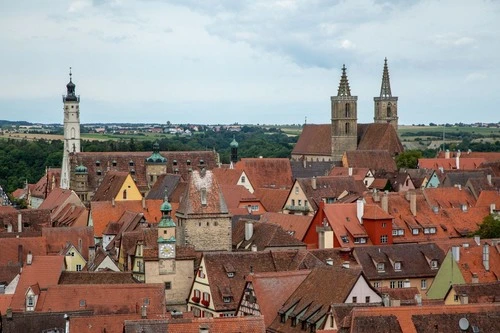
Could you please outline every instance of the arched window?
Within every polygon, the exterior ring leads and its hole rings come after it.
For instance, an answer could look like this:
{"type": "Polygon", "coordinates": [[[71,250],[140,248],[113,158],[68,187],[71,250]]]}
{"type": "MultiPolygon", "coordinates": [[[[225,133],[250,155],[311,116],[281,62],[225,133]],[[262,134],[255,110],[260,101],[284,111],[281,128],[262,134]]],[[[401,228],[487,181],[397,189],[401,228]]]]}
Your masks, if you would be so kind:
{"type": "Polygon", "coordinates": [[[347,103],[345,105],[345,116],[346,118],[350,117],[350,105],[351,104],[347,103]]]}
{"type": "Polygon", "coordinates": [[[387,106],[387,117],[392,117],[392,111],[390,106],[387,106]]]}
{"type": "Polygon", "coordinates": [[[75,137],[75,128],[71,128],[70,133],[72,139],[76,138],[75,137]]]}
{"type": "Polygon", "coordinates": [[[126,200],[127,198],[127,190],[125,190],[127,189],[123,190],[123,199],[126,200]]]}
{"type": "Polygon", "coordinates": [[[349,123],[345,123],[345,134],[349,134],[350,132],[350,125],[349,123]]]}

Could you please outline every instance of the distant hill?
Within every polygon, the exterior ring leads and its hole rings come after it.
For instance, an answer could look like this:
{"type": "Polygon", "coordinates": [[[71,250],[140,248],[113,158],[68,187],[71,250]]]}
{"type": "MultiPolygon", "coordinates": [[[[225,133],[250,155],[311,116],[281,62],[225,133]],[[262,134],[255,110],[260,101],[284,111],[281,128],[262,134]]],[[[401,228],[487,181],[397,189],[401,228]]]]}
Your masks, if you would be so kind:
{"type": "Polygon", "coordinates": [[[3,126],[28,126],[33,125],[32,123],[25,121],[16,121],[0,120],[0,127],[3,126]]]}

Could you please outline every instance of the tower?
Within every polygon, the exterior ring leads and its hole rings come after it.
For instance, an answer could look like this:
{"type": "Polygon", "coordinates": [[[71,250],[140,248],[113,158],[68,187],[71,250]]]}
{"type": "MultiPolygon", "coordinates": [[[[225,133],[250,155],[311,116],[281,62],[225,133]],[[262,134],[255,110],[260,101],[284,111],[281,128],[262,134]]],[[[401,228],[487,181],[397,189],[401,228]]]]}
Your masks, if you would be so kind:
{"type": "Polygon", "coordinates": [[[397,131],[398,127],[398,118],[397,107],[398,97],[393,97],[391,91],[389,75],[388,67],[387,62],[387,57],[384,61],[384,66],[381,86],[380,95],[379,97],[374,97],[374,123],[390,123],[397,131]]]}
{"type": "Polygon", "coordinates": [[[79,108],[80,96],[75,95],[75,85],[72,80],[71,66],[69,75],[70,79],[69,83],[66,85],[67,89],[67,94],[62,96],[64,113],[64,146],[60,187],[63,189],[69,189],[70,185],[70,171],[71,166],[70,159],[71,154],[80,152],[80,120],[79,115],[80,111],[79,108]]]}
{"type": "Polygon", "coordinates": [[[145,160],[146,168],[146,175],[149,189],[153,186],[159,176],[167,173],[167,159],[160,154],[159,143],[155,142],[153,145],[153,151],[152,155],[145,160]]]}
{"type": "Polygon", "coordinates": [[[162,218],[158,225],[158,236],[157,240],[158,246],[159,270],[160,275],[163,274],[175,273],[176,244],[176,225],[171,216],[172,207],[167,198],[166,198],[160,209],[162,213],[162,218]]]}
{"type": "Polygon", "coordinates": [[[341,77],[337,96],[331,96],[332,128],[332,148],[332,160],[335,162],[341,161],[344,151],[357,150],[357,96],[351,96],[351,94],[348,79],[346,73],[346,67],[343,65],[341,77]]]}
{"type": "Polygon", "coordinates": [[[233,136],[233,139],[231,143],[230,144],[231,151],[230,160],[231,164],[235,164],[238,160],[238,143],[233,136]]]}

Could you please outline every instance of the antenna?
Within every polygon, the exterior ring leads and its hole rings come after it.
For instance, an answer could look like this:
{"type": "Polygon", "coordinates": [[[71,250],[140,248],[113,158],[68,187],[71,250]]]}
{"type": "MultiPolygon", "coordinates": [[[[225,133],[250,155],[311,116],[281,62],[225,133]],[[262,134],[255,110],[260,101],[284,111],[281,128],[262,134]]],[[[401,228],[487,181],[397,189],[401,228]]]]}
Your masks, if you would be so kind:
{"type": "Polygon", "coordinates": [[[469,326],[469,320],[468,322],[467,318],[463,317],[459,320],[459,326],[462,331],[464,331],[468,330],[469,326]]]}
{"type": "Polygon", "coordinates": [[[306,126],[307,122],[307,116],[305,116],[305,121],[304,123],[306,126]]]}

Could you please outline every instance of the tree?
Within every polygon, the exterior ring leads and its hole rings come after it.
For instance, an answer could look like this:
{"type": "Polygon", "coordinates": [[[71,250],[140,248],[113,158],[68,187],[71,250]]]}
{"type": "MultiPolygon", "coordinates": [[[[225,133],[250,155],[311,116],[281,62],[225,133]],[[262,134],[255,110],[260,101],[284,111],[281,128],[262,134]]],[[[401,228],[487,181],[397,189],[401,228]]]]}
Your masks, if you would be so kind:
{"type": "Polygon", "coordinates": [[[396,163],[398,168],[406,168],[413,169],[417,168],[418,164],[418,159],[423,157],[422,156],[422,152],[418,150],[409,150],[399,154],[396,158],[396,163]]]}
{"type": "Polygon", "coordinates": [[[480,224],[479,228],[474,234],[474,235],[478,235],[482,237],[483,238],[499,238],[500,236],[500,216],[497,214],[490,214],[484,218],[482,223],[480,224]]]}

